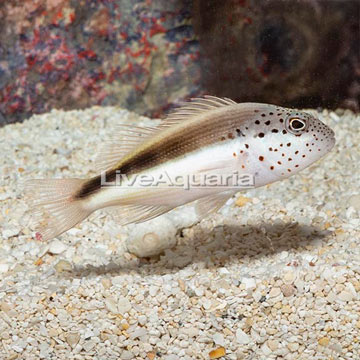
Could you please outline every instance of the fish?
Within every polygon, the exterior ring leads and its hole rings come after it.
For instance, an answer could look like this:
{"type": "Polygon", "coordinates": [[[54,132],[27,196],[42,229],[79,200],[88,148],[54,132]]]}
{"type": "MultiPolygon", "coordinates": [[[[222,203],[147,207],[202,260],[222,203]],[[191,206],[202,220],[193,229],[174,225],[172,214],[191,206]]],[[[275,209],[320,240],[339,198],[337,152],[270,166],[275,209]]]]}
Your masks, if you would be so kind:
{"type": "Polygon", "coordinates": [[[336,143],[334,131],[312,114],[302,111],[264,103],[238,103],[230,99],[206,95],[186,102],[172,112],[157,126],[144,127],[120,124],[113,130],[110,139],[105,141],[98,157],[97,175],[88,179],[28,179],[25,186],[30,198],[32,212],[36,221],[36,235],[43,240],[49,240],[60,235],[85,219],[91,214],[101,209],[111,209],[119,225],[144,222],[168,212],[175,208],[193,202],[200,219],[219,209],[236,193],[250,187],[260,187],[287,178],[312,164],[330,151],[336,143]],[[221,182],[225,174],[227,181],[221,182]],[[240,185],[236,182],[240,178],[240,185]]]}

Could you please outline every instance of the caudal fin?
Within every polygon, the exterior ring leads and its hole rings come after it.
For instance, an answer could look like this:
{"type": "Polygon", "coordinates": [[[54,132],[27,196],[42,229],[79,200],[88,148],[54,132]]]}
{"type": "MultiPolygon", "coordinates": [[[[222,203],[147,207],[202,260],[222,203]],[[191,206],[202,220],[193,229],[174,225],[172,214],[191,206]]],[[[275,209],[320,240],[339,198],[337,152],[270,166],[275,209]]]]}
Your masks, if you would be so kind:
{"type": "Polygon", "coordinates": [[[32,209],[32,213],[35,224],[36,231],[40,234],[41,239],[46,241],[55,237],[70,229],[90,215],[91,211],[84,209],[82,200],[74,200],[73,196],[80,188],[85,181],[81,179],[35,179],[25,181],[25,190],[28,195],[32,209]]]}

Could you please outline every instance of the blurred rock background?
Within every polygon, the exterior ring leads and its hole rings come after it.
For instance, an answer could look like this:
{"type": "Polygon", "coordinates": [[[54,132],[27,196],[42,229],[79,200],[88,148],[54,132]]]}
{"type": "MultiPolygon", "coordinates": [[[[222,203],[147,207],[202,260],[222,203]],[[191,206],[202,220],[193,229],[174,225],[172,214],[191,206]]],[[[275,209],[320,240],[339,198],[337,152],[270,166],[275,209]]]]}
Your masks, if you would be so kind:
{"type": "Polygon", "coordinates": [[[34,113],[43,113],[53,108],[78,109],[96,105],[118,105],[152,117],[160,116],[174,104],[186,98],[207,93],[219,96],[226,96],[238,101],[261,101],[300,107],[346,107],[359,111],[360,91],[360,2],[356,0],[323,1],[319,0],[229,0],[223,1],[209,0],[13,0],[0,2],[0,125],[25,119],[34,113]]]}

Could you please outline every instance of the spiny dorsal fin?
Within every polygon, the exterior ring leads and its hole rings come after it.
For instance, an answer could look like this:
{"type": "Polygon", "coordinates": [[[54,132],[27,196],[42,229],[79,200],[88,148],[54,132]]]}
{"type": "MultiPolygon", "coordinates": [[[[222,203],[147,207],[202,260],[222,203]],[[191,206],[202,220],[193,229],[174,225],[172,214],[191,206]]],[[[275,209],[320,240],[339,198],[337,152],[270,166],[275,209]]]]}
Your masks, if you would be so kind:
{"type": "Polygon", "coordinates": [[[181,122],[185,120],[189,120],[192,116],[201,114],[206,112],[220,107],[224,107],[237,104],[237,103],[230,99],[226,98],[219,98],[214,96],[206,95],[202,98],[193,98],[188,102],[182,102],[181,106],[175,109],[165,118],[164,122],[164,126],[169,126],[181,122]]]}
{"type": "Polygon", "coordinates": [[[128,124],[118,124],[113,130],[109,138],[104,143],[96,159],[96,170],[98,173],[109,169],[116,165],[124,156],[135,148],[141,143],[161,130],[161,126],[144,127],[128,124]]]}

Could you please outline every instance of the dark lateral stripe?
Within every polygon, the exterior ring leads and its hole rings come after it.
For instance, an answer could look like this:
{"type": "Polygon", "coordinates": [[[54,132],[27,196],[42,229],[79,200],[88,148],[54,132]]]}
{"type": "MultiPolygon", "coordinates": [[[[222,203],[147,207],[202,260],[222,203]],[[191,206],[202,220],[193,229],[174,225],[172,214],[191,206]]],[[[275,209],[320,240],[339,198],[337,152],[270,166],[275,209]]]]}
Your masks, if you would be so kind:
{"type": "MultiPolygon", "coordinates": [[[[131,156],[125,158],[118,168],[110,170],[106,172],[106,182],[114,181],[117,173],[129,175],[137,173],[162,164],[168,161],[176,159],[201,148],[223,140],[226,138],[231,139],[239,135],[236,130],[239,125],[235,126],[234,119],[237,114],[237,124],[239,124],[239,118],[240,114],[228,113],[220,115],[217,113],[212,116],[209,112],[209,116],[202,121],[190,125],[181,129],[167,138],[159,137],[159,141],[151,141],[138,152],[131,156]]],[[[101,177],[99,175],[86,182],[74,198],[83,198],[97,192],[101,187],[101,177]]]]}
{"type": "Polygon", "coordinates": [[[82,199],[94,193],[100,189],[101,187],[101,179],[100,175],[92,178],[83,185],[78,192],[74,195],[74,199],[76,200],[78,199],[82,199]]]}
{"type": "MultiPolygon", "coordinates": [[[[162,164],[167,161],[180,157],[187,153],[198,149],[206,144],[199,139],[196,142],[196,133],[184,142],[177,134],[177,136],[163,140],[160,142],[153,144],[150,148],[145,148],[131,158],[126,159],[118,168],[110,170],[106,172],[106,181],[109,182],[115,181],[116,173],[131,175],[148,169],[154,166],[162,164]]],[[[76,196],[76,198],[83,198],[94,193],[101,188],[101,176],[96,176],[85,183],[76,196]]],[[[214,141],[209,141],[208,145],[214,141]]],[[[209,136],[207,140],[211,140],[209,136]]]]}

